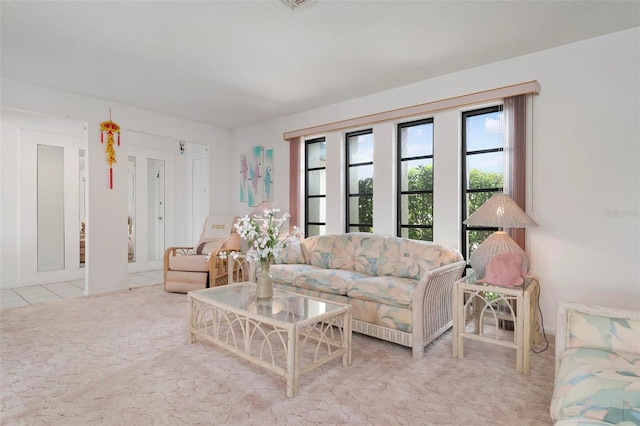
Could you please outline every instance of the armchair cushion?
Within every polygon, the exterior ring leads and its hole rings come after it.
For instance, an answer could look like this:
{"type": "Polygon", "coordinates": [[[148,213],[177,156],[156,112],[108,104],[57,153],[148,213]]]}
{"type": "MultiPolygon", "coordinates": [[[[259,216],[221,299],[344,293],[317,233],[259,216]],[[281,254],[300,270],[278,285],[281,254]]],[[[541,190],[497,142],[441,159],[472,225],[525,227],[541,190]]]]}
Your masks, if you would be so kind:
{"type": "Polygon", "coordinates": [[[240,247],[241,242],[241,238],[234,226],[232,229],[231,235],[224,242],[221,247],[223,249],[229,249],[238,250],[240,247]]]}
{"type": "Polygon", "coordinates": [[[207,260],[208,255],[192,255],[184,256],[178,255],[180,256],[169,256],[169,271],[181,271],[204,272],[209,272],[209,266],[207,260]]]}
{"type": "Polygon", "coordinates": [[[195,250],[192,254],[197,255],[206,255],[212,252],[212,251],[220,249],[226,240],[227,239],[221,238],[217,238],[208,241],[199,243],[195,250]]]}
{"type": "Polygon", "coordinates": [[[550,406],[550,416],[560,424],[602,424],[623,425],[640,424],[640,312],[632,310],[574,303],[558,301],[556,339],[556,374],[553,394],[550,406]]]}
{"type": "Polygon", "coordinates": [[[226,240],[235,230],[234,224],[235,220],[235,216],[208,216],[205,221],[201,235],[198,244],[216,239],[226,240]]]}
{"type": "Polygon", "coordinates": [[[186,283],[191,284],[201,284],[204,289],[206,285],[207,274],[199,272],[173,271],[168,271],[167,276],[167,280],[170,281],[186,283]]]}
{"type": "Polygon", "coordinates": [[[174,271],[167,271],[167,274],[165,284],[165,290],[170,292],[185,293],[194,290],[202,289],[206,288],[208,276],[207,272],[196,272],[174,271]]]}
{"type": "Polygon", "coordinates": [[[612,352],[608,349],[580,347],[566,350],[558,363],[556,379],[556,387],[550,410],[557,414],[558,418],[568,418],[576,416],[600,420],[616,424],[629,421],[633,424],[640,422],[640,411],[638,407],[640,400],[640,369],[640,355],[626,352],[612,352]]]}
{"type": "Polygon", "coordinates": [[[569,312],[569,329],[571,332],[568,336],[568,347],[598,347],[617,352],[628,352],[640,354],[640,321],[636,321],[626,318],[614,318],[600,315],[596,315],[575,311],[569,312]]]}

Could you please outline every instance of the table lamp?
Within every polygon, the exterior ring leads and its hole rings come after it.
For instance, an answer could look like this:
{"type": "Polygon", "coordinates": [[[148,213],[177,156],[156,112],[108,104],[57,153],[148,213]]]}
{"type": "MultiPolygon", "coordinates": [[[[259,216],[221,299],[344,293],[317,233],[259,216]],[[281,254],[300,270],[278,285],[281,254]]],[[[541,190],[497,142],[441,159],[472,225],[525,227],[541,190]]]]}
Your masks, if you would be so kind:
{"type": "MultiPolygon", "coordinates": [[[[505,228],[527,228],[539,225],[532,219],[506,194],[495,194],[464,221],[465,225],[505,228]]],[[[525,253],[520,247],[505,231],[500,230],[495,232],[480,244],[473,252],[470,257],[470,265],[479,277],[485,277],[486,268],[492,258],[498,255],[514,253],[522,256],[521,270],[525,276],[529,268],[529,260],[525,253]]]]}

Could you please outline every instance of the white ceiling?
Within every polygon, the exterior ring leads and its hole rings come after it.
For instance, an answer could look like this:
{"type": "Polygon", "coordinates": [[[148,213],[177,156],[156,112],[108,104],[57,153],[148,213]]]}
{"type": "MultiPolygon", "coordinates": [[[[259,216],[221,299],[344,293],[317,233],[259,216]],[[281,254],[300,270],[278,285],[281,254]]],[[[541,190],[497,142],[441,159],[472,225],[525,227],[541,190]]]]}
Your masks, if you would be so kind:
{"type": "Polygon", "coordinates": [[[640,26],[640,1],[400,1],[314,0],[293,10],[281,0],[243,1],[15,1],[1,0],[1,72],[4,76],[229,128],[234,128],[367,95],[457,71],[633,27],[640,26]]]}

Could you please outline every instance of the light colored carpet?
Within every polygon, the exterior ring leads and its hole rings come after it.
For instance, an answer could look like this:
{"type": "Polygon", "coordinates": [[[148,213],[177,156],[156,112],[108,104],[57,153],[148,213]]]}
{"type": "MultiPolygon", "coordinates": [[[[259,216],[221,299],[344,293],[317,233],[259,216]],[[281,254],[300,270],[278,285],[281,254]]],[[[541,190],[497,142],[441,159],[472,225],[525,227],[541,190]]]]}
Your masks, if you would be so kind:
{"type": "Polygon", "coordinates": [[[451,358],[451,334],[447,333],[427,348],[424,360],[412,360],[409,349],[357,334],[353,335],[353,366],[343,368],[339,359],[301,376],[298,397],[287,399],[285,380],[205,342],[186,343],[187,306],[186,295],[165,293],[159,285],[105,295],[86,297],[0,311],[1,399],[0,424],[5,425],[188,425],[196,424],[273,425],[339,424],[368,425],[548,425],[552,423],[548,414],[553,380],[553,346],[541,354],[531,354],[531,377],[515,373],[515,351],[472,341],[465,344],[465,359],[451,358]]]}

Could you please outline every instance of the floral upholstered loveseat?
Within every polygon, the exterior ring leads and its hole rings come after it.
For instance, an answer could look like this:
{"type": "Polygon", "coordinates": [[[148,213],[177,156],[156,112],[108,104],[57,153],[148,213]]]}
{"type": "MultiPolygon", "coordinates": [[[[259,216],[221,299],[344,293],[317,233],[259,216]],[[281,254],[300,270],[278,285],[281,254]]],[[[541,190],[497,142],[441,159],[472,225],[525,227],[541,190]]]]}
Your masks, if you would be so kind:
{"type": "Polygon", "coordinates": [[[556,425],[640,425],[640,312],[635,311],[572,303],[562,301],[558,303],[556,341],[556,373],[554,391],[550,408],[551,417],[557,421],[556,425]]]}
{"type": "Polygon", "coordinates": [[[451,303],[452,284],[461,276],[466,264],[459,252],[450,246],[368,233],[351,233],[339,235],[329,235],[310,237],[303,240],[291,239],[289,244],[269,270],[276,288],[352,305],[352,327],[354,331],[410,347],[414,358],[422,358],[425,346],[449,328],[452,322],[451,303]]]}

